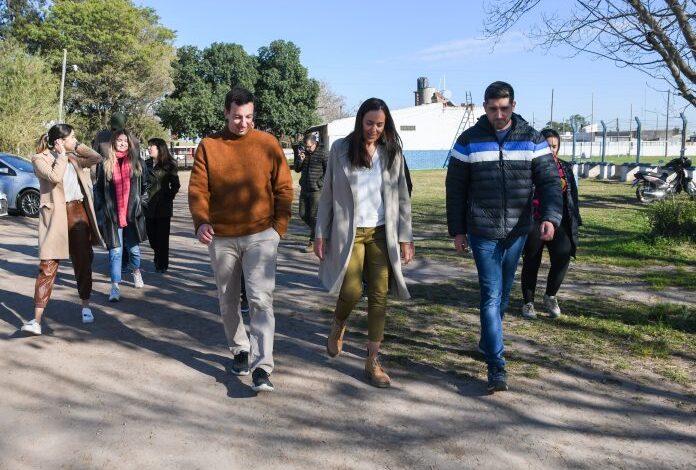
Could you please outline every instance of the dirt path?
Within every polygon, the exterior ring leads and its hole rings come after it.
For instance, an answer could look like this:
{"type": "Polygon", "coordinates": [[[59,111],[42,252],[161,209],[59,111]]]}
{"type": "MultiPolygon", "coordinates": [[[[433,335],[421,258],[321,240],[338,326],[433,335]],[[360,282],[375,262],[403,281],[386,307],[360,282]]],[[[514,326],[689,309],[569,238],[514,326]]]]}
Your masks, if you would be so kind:
{"type": "MultiPolygon", "coordinates": [[[[137,291],[125,281],[120,303],[108,304],[107,256],[99,251],[95,260],[94,325],[80,324],[72,271],[62,266],[47,316],[44,337],[25,338],[15,335],[22,321],[31,317],[33,284],[36,267],[36,222],[12,216],[0,220],[0,469],[43,468],[311,468],[593,468],[602,467],[689,468],[693,464],[696,441],[696,397],[670,384],[646,385],[627,379],[617,380],[587,368],[573,367],[554,369],[539,378],[514,380],[510,392],[487,396],[483,381],[450,375],[427,366],[408,370],[390,369],[395,385],[391,390],[377,390],[362,381],[363,345],[349,339],[343,356],[330,361],[323,350],[331,299],[319,290],[314,257],[299,252],[304,229],[296,224],[291,227],[292,236],[281,244],[276,295],[276,392],[257,396],[249,390],[249,377],[239,379],[225,372],[229,359],[219,316],[207,251],[193,240],[183,193],[176,200],[170,273],[164,276],[154,273],[149,247],[144,246],[145,289],[137,291]]],[[[455,268],[435,262],[419,261],[406,271],[412,282],[432,282],[474,276],[472,268],[455,268]]],[[[513,340],[509,348],[531,349],[513,340]]]]}

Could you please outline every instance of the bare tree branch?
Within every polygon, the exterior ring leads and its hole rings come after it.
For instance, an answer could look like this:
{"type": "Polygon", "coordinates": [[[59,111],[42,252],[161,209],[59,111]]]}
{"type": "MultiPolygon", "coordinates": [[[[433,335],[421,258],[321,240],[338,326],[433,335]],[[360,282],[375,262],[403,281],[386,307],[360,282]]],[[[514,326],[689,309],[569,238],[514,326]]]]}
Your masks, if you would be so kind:
{"type": "MultiPolygon", "coordinates": [[[[562,46],[571,50],[571,56],[585,54],[613,61],[618,67],[630,67],[665,81],[696,107],[696,36],[694,32],[696,20],[696,0],[575,0],[570,12],[561,17],[554,13],[540,15],[541,21],[527,34],[539,47],[549,50],[562,46]]],[[[484,23],[484,33],[488,38],[498,39],[517,24],[522,17],[538,7],[542,0],[489,0],[486,5],[487,18],[484,23]]]]}

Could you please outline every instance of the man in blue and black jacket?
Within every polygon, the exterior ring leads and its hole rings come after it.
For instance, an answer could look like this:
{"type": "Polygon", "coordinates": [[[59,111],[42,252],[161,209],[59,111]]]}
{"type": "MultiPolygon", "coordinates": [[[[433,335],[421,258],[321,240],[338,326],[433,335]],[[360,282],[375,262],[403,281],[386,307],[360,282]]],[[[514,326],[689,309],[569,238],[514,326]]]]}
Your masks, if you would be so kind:
{"type": "Polygon", "coordinates": [[[502,316],[507,305],[517,266],[528,234],[534,222],[532,212],[532,197],[536,186],[540,191],[543,211],[540,226],[542,240],[551,240],[562,217],[563,202],[558,172],[548,145],[543,137],[520,116],[514,113],[515,105],[513,88],[508,83],[497,81],[488,86],[484,95],[484,108],[486,115],[481,117],[476,124],[461,134],[451,152],[446,180],[446,196],[448,231],[454,238],[455,249],[461,254],[468,252],[470,247],[477,267],[481,297],[480,306],[481,336],[479,347],[485,354],[488,367],[488,392],[508,390],[503,351],[502,316]]]}

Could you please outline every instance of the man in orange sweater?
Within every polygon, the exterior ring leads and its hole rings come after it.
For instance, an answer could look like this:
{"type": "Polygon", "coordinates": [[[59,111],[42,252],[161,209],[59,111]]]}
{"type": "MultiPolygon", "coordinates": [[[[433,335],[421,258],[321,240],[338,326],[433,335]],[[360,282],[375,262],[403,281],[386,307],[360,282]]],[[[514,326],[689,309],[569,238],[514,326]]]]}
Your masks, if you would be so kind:
{"type": "Polygon", "coordinates": [[[218,290],[219,302],[224,327],[230,350],[234,356],[231,371],[236,375],[248,375],[252,369],[253,391],[273,391],[270,378],[273,368],[273,342],[275,326],[273,303],[278,242],[287,230],[291,213],[293,185],[288,164],[277,139],[270,134],[253,128],[254,110],[254,95],[247,90],[236,86],[226,95],[224,113],[227,123],[226,128],[203,139],[197,148],[189,185],[189,206],[198,240],[208,247],[218,290]],[[250,337],[246,334],[240,310],[240,279],[244,273],[250,312],[250,337]]]}

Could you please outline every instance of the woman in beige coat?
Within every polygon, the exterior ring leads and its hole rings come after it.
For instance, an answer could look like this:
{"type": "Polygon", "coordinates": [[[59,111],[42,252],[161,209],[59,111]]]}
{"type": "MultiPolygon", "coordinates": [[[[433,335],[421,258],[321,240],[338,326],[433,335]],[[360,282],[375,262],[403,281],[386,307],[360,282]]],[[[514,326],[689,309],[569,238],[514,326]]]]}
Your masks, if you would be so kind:
{"type": "Polygon", "coordinates": [[[101,161],[101,156],[87,146],[78,142],[72,127],[66,124],[55,124],[41,139],[36,154],[32,159],[34,170],[40,181],[39,252],[40,261],[34,296],[35,309],[34,319],[22,326],[21,330],[32,335],[41,335],[41,320],[53,288],[60,260],[69,258],[72,262],[82,307],[81,314],[83,323],[92,323],[93,316],[88,304],[92,288],[92,274],[91,265],[93,257],[92,245],[104,245],[98,230],[92,197],[92,189],[89,168],[101,161]]]}
{"type": "Polygon", "coordinates": [[[386,313],[386,299],[389,288],[401,299],[410,298],[401,270],[401,264],[409,264],[414,254],[411,221],[411,207],[405,175],[401,141],[386,103],[376,97],[363,102],[358,111],[353,132],[333,145],[330,152],[317,217],[315,253],[320,259],[319,277],[326,289],[338,296],[331,329],[327,341],[327,353],[333,357],[340,354],[348,316],[361,297],[363,268],[365,268],[368,289],[368,355],[364,373],[372,385],[379,387],[390,387],[390,379],[379,363],[377,356],[383,339],[386,313]]]}

